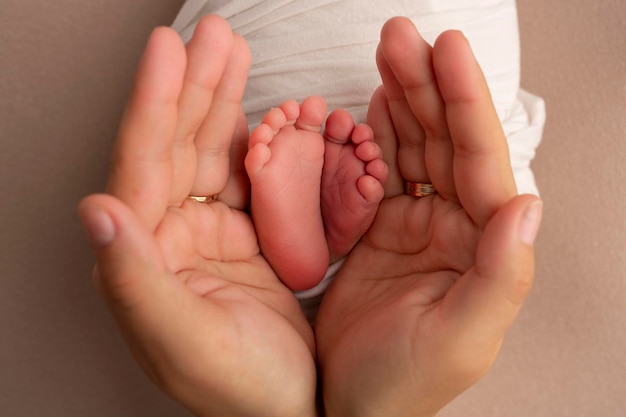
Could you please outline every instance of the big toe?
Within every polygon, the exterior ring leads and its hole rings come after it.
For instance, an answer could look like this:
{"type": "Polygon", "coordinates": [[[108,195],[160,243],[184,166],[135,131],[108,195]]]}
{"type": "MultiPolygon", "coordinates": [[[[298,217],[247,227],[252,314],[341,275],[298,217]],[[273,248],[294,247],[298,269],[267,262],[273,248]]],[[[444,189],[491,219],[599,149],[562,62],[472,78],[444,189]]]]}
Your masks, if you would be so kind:
{"type": "Polygon", "coordinates": [[[322,125],[326,117],[327,107],[323,98],[318,96],[312,96],[305,99],[300,106],[300,114],[296,122],[296,128],[310,131],[318,133],[322,131],[322,125]]]}
{"type": "Polygon", "coordinates": [[[328,117],[326,124],[325,135],[326,139],[332,142],[340,144],[345,144],[350,141],[355,125],[354,121],[351,115],[347,110],[339,109],[332,112],[328,117]]]}

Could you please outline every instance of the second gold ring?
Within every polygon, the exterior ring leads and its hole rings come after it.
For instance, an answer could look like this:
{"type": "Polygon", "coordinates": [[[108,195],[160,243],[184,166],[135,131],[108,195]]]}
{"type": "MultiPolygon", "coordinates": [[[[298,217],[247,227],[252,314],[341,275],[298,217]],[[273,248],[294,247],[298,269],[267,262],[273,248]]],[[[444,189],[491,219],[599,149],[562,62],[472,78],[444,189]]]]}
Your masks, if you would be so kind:
{"type": "Polygon", "coordinates": [[[434,187],[432,183],[423,183],[417,182],[405,181],[405,194],[416,197],[424,197],[429,195],[438,194],[434,187]]]}

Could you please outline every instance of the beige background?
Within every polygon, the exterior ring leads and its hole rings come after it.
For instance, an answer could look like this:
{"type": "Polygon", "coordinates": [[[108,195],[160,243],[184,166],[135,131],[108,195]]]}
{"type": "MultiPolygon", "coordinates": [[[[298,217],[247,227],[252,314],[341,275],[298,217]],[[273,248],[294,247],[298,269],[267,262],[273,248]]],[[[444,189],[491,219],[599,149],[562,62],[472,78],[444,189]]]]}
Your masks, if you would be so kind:
{"type": "MultiPolygon", "coordinates": [[[[13,417],[186,416],[185,411],[155,390],[132,361],[89,280],[91,260],[73,209],[81,196],[103,188],[111,144],[139,54],[153,25],[169,23],[184,0],[111,0],[96,2],[80,0],[0,0],[0,415],[13,417]]],[[[538,244],[537,282],[527,306],[510,335],[491,374],[443,412],[442,416],[548,416],[552,417],[621,416],[626,411],[626,293],[625,146],[626,118],[626,4],[621,0],[519,0],[523,58],[523,86],[546,99],[549,115],[543,142],[533,166],[546,204],[545,221],[538,244]]]]}

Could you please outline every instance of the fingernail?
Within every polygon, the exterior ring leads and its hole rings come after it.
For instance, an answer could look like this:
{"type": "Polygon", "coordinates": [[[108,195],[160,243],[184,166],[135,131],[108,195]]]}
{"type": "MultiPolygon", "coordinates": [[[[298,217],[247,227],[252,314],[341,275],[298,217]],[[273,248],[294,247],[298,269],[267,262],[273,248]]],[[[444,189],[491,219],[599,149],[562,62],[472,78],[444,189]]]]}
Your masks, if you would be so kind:
{"type": "Polygon", "coordinates": [[[115,237],[115,227],[112,219],[105,210],[97,206],[84,206],[79,209],[79,216],[92,249],[97,250],[101,249],[111,244],[115,237]]]}
{"type": "Polygon", "coordinates": [[[532,246],[534,243],[538,233],[542,217],[543,207],[543,203],[541,200],[537,200],[528,205],[519,226],[519,234],[521,241],[528,245],[532,246]]]}

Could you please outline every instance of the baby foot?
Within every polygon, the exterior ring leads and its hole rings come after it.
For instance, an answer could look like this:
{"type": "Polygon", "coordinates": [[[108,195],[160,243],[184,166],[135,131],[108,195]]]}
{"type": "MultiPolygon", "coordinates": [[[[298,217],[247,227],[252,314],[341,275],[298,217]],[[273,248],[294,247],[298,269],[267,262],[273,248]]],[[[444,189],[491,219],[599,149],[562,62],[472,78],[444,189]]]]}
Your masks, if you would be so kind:
{"type": "Polygon", "coordinates": [[[245,164],[251,183],[251,211],[262,253],[284,283],[292,290],[299,291],[311,288],[321,281],[329,264],[328,248],[326,244],[320,208],[320,188],[322,168],[324,163],[324,140],[321,132],[326,113],[326,105],[322,97],[310,97],[299,105],[294,101],[288,101],[268,112],[259,126],[251,134],[245,164]]]}
{"type": "Polygon", "coordinates": [[[361,237],[369,228],[374,219],[380,202],[384,195],[384,183],[387,179],[389,170],[382,157],[382,150],[374,141],[373,131],[369,126],[362,124],[355,127],[351,114],[344,110],[337,110],[330,114],[326,123],[324,164],[322,176],[321,205],[331,263],[348,254],[361,237]]]}

